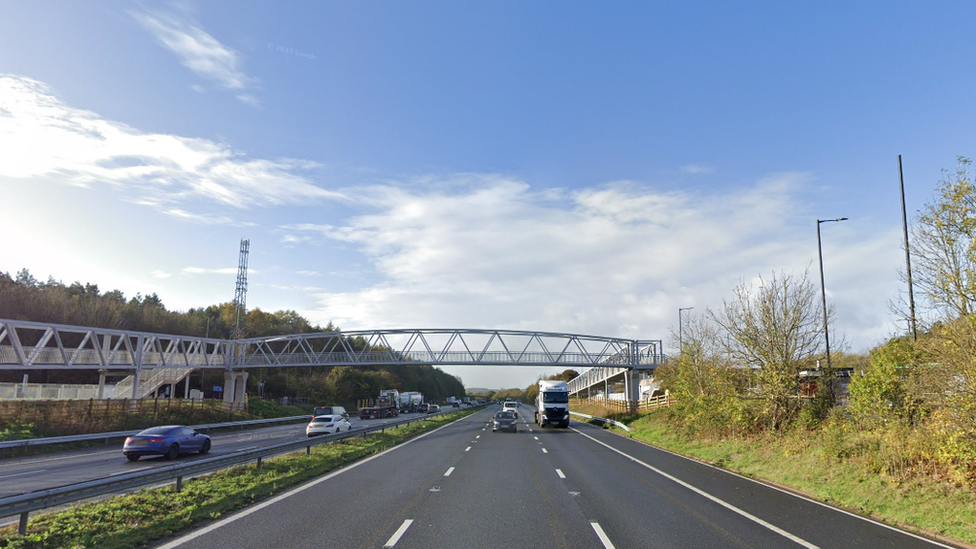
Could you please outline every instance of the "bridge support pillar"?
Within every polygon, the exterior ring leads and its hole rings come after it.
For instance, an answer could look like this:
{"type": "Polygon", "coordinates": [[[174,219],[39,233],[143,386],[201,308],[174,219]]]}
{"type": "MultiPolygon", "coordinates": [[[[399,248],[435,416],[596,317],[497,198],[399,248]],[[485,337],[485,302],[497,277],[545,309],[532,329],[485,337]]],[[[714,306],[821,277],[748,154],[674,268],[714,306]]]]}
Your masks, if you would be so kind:
{"type": "Polygon", "coordinates": [[[96,398],[100,400],[104,399],[104,394],[106,378],[106,374],[107,370],[103,369],[99,369],[99,377],[97,393],[96,398]]]}
{"type": "Polygon", "coordinates": [[[244,372],[224,371],[224,383],[223,400],[226,406],[235,409],[242,409],[244,404],[246,389],[246,383],[249,373],[244,372]]]}

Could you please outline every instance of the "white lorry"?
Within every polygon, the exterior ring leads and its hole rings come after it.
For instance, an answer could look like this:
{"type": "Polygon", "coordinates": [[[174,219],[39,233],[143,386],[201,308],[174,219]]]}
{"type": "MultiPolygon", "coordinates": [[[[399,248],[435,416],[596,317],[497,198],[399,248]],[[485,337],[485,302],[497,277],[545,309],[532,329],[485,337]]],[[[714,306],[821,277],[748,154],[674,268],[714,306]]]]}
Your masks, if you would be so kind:
{"type": "Polygon", "coordinates": [[[547,425],[554,425],[565,428],[569,426],[569,394],[568,387],[565,381],[540,380],[538,394],[536,398],[535,423],[543,427],[547,425]]]}

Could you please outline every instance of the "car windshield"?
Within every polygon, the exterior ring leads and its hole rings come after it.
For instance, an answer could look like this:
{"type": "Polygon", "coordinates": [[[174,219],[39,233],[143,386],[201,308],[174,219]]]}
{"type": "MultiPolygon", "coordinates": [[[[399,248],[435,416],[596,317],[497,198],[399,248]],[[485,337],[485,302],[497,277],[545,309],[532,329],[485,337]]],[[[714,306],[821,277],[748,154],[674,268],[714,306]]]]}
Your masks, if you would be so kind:
{"type": "Polygon", "coordinates": [[[319,417],[315,417],[312,421],[312,423],[325,423],[334,421],[332,416],[321,416],[319,417]]]}
{"type": "Polygon", "coordinates": [[[154,427],[143,431],[138,434],[142,435],[159,435],[168,434],[172,431],[177,428],[170,426],[166,427],[154,427]]]}
{"type": "Polygon", "coordinates": [[[567,392],[543,392],[543,403],[569,403],[569,396],[567,392]]]}

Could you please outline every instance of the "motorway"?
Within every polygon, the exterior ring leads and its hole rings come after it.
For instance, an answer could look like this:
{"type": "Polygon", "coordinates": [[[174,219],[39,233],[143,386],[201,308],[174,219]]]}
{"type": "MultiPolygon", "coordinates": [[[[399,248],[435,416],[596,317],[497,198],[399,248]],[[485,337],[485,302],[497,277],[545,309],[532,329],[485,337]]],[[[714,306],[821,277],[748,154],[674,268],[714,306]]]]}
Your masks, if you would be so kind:
{"type": "MultiPolygon", "coordinates": [[[[77,483],[175,463],[162,457],[144,457],[135,462],[130,462],[122,455],[122,442],[114,442],[102,448],[88,448],[20,458],[11,458],[0,460],[0,497],[4,497],[77,483]]],[[[210,434],[214,448],[206,457],[195,454],[181,455],[175,462],[189,461],[306,438],[305,432],[306,422],[298,422],[249,430],[228,431],[210,434]]],[[[388,422],[394,419],[361,420],[351,415],[350,420],[353,430],[388,422]]],[[[397,419],[407,418],[411,415],[404,415],[397,419]]]]}
{"type": "Polygon", "coordinates": [[[889,548],[894,549],[947,547],[726,472],[682,458],[586,424],[573,422],[570,429],[541,429],[532,424],[531,410],[523,406],[518,433],[493,433],[489,422],[496,408],[491,406],[467,417],[179,537],[156,545],[156,549],[208,549],[337,547],[342,548],[626,548],[889,548]]]}

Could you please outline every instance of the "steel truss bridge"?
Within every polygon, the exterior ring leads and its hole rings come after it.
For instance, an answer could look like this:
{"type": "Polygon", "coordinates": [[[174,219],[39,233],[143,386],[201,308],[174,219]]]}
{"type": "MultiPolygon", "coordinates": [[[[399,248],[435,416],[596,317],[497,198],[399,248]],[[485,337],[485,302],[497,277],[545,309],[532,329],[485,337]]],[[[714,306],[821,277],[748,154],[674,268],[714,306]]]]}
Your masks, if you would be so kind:
{"type": "MultiPolygon", "coordinates": [[[[231,340],[0,319],[0,370],[34,371],[55,369],[127,372],[132,374],[133,398],[140,398],[138,387],[148,379],[149,371],[156,377],[169,372],[171,381],[175,370],[188,372],[194,369],[223,369],[226,384],[239,390],[225,390],[224,400],[242,398],[248,369],[311,366],[379,366],[428,364],[434,366],[517,366],[550,367],[595,371],[587,377],[592,385],[623,373],[656,368],[664,359],[660,340],[636,340],[563,333],[473,329],[393,329],[326,332],[231,340]]],[[[573,392],[585,390],[577,378],[571,385],[573,392]]]]}

